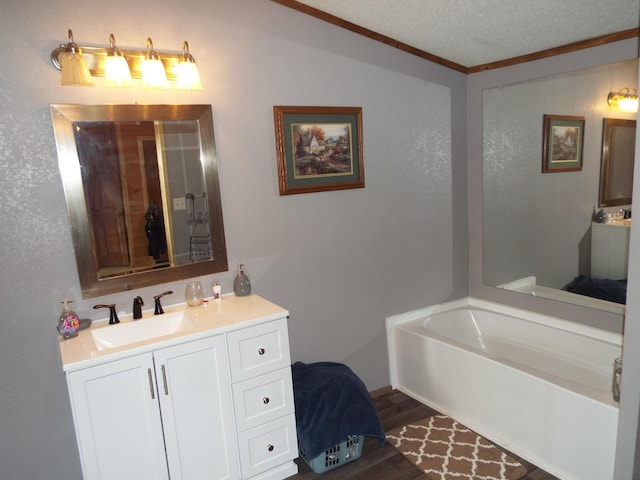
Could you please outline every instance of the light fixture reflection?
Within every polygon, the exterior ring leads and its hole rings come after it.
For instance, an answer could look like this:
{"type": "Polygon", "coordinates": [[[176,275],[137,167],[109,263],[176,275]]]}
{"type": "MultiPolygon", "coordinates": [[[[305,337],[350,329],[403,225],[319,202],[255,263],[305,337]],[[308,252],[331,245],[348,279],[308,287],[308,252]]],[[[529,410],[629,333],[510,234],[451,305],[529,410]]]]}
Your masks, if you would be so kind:
{"type": "Polygon", "coordinates": [[[147,52],[141,66],[142,74],[142,81],[144,86],[151,88],[168,88],[168,84],[165,70],[162,62],[153,47],[152,39],[147,38],[146,42],[147,52]]]}
{"type": "Polygon", "coordinates": [[[94,84],[91,74],[80,49],[73,39],[72,29],[68,29],[68,43],[63,46],[63,51],[61,55],[61,67],[62,71],[61,80],[61,85],[72,86],[93,86],[94,84]]]}
{"type": "Polygon", "coordinates": [[[176,86],[178,89],[197,90],[202,90],[202,86],[200,80],[199,71],[196,63],[194,57],[190,54],[188,42],[184,40],[183,44],[182,55],[179,62],[176,67],[176,86]]]}
{"type": "Polygon", "coordinates": [[[610,92],[607,99],[608,105],[626,112],[638,112],[638,95],[636,89],[623,88],[616,92],[610,92]]]}
{"type": "Polygon", "coordinates": [[[107,55],[104,66],[105,74],[105,86],[112,87],[124,87],[132,85],[132,80],[130,70],[127,62],[124,56],[120,50],[115,44],[115,39],[113,34],[110,34],[110,46],[107,50],[107,55]]]}

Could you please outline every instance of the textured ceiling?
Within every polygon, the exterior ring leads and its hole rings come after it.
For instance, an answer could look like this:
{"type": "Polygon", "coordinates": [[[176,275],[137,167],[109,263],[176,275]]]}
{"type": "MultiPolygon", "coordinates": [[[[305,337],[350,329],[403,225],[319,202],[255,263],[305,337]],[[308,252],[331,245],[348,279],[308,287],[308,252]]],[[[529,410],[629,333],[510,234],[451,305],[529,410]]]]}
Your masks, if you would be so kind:
{"type": "Polygon", "coordinates": [[[299,0],[299,2],[418,49],[456,63],[465,67],[470,67],[521,56],[638,27],[640,15],[640,0],[299,0]]]}

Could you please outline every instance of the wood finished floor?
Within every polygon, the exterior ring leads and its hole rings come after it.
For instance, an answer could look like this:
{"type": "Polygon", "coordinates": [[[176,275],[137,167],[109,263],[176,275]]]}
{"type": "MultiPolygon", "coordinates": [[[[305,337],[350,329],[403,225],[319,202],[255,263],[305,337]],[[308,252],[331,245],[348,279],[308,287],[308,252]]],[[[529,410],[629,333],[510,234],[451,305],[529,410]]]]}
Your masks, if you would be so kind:
{"type": "MultiPolygon", "coordinates": [[[[299,467],[299,473],[288,478],[288,480],[309,480],[313,479],[332,480],[369,480],[373,479],[396,480],[432,480],[403,456],[404,455],[387,443],[381,446],[376,439],[366,438],[362,454],[359,459],[322,474],[315,474],[302,459],[295,460],[299,467]]],[[[396,390],[390,390],[374,395],[373,400],[385,431],[439,413],[434,410],[412,399],[406,395],[396,390]]],[[[518,459],[527,469],[527,475],[518,480],[558,480],[557,478],[516,456],[508,452],[513,457],[518,459]]]]}

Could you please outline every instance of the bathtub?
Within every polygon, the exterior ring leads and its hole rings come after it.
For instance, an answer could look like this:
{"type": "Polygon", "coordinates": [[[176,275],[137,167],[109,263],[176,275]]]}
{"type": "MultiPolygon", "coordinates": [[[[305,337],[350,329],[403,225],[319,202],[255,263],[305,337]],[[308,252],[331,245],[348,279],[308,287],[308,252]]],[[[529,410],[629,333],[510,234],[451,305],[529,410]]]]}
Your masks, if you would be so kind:
{"type": "Polygon", "coordinates": [[[614,358],[621,356],[622,335],[473,298],[465,298],[386,318],[389,363],[392,387],[445,414],[508,450],[563,480],[605,480],[613,478],[618,415],[618,405],[612,400],[611,388],[614,358]]]}

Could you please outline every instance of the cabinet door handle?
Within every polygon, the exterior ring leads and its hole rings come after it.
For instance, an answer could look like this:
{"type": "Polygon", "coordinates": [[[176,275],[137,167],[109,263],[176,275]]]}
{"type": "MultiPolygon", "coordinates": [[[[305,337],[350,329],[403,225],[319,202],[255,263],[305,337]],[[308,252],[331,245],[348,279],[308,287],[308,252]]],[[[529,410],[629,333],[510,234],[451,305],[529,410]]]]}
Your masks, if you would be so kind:
{"type": "Polygon", "coordinates": [[[155,392],[153,384],[153,377],[151,368],[148,368],[148,376],[150,389],[151,399],[154,400],[155,400],[155,392]]]}
{"type": "Polygon", "coordinates": [[[267,449],[270,453],[271,452],[273,451],[275,447],[273,445],[269,444],[267,445],[267,449]]]}
{"type": "Polygon", "coordinates": [[[270,398],[268,397],[263,397],[263,402],[265,405],[269,404],[270,400],[270,398]]]}
{"type": "Polygon", "coordinates": [[[165,395],[168,395],[168,386],[167,382],[166,375],[165,365],[162,365],[161,368],[163,380],[164,387],[164,391],[165,395]]]}
{"type": "Polygon", "coordinates": [[[265,348],[262,348],[262,347],[258,349],[258,354],[261,356],[265,354],[266,352],[265,348]]]}

